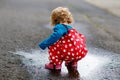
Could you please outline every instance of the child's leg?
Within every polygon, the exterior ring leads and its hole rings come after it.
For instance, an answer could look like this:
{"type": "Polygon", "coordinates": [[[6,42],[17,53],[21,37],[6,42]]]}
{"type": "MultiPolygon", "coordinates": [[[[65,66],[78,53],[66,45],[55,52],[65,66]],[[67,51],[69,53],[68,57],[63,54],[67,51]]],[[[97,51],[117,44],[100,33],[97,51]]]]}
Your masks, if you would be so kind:
{"type": "Polygon", "coordinates": [[[77,61],[70,61],[72,62],[66,61],[65,64],[65,66],[68,66],[72,68],[77,68],[77,61]]]}
{"type": "Polygon", "coordinates": [[[49,64],[45,64],[45,68],[47,69],[56,70],[61,70],[61,65],[55,65],[52,63],[47,63],[49,64]]]}
{"type": "Polygon", "coordinates": [[[80,77],[80,75],[77,69],[77,62],[76,62],[72,61],[74,62],[65,63],[65,65],[67,68],[68,72],[71,78],[72,77],[80,77]]]}
{"type": "Polygon", "coordinates": [[[45,68],[48,69],[53,69],[60,70],[62,66],[61,65],[63,61],[61,59],[61,55],[57,53],[59,52],[57,51],[52,51],[50,48],[49,53],[49,59],[50,63],[46,64],[45,63],[45,68]]]}

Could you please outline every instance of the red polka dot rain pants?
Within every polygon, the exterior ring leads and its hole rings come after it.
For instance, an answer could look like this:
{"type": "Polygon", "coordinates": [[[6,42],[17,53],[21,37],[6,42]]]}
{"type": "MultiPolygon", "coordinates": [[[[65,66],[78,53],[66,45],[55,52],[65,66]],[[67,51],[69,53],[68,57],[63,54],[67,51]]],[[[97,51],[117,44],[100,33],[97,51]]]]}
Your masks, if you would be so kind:
{"type": "Polygon", "coordinates": [[[62,64],[62,63],[64,60],[66,64],[70,62],[76,62],[84,57],[86,56],[84,55],[86,55],[88,51],[87,51],[85,43],[85,39],[84,35],[80,34],[74,29],[70,29],[69,31],[68,29],[68,34],[65,35],[52,45],[50,46],[49,47],[49,59],[51,63],[55,65],[62,64]]]}

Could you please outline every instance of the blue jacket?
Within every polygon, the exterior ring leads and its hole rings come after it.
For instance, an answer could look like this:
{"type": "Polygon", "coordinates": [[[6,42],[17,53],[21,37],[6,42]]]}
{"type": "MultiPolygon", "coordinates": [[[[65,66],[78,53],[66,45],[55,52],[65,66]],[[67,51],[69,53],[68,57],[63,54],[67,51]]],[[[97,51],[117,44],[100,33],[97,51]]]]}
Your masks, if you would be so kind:
{"type": "MultiPolygon", "coordinates": [[[[55,25],[55,27],[53,29],[54,32],[46,39],[39,43],[39,47],[44,50],[45,48],[50,46],[56,42],[58,41],[56,40],[59,40],[65,33],[66,35],[68,31],[67,30],[63,24],[59,24],[55,25]]],[[[69,25],[67,25],[67,28],[69,29],[73,28],[69,25]]]]}

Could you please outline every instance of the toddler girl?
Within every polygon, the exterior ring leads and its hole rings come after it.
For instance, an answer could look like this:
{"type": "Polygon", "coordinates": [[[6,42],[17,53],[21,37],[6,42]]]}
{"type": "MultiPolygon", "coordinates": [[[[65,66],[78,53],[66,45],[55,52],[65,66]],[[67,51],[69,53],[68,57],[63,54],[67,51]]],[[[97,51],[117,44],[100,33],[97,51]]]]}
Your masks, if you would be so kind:
{"type": "Polygon", "coordinates": [[[70,24],[74,21],[73,20],[71,13],[68,9],[69,8],[59,7],[55,9],[54,9],[51,14],[51,25],[54,26],[53,31],[53,33],[46,39],[40,43],[39,42],[39,47],[44,50],[47,46],[48,47],[49,53],[49,57],[50,63],[46,64],[45,63],[45,68],[48,69],[61,70],[61,66],[63,61],[65,61],[65,64],[68,69],[69,72],[69,68],[67,67],[76,68],[77,68],[77,62],[81,59],[86,55],[87,51],[85,43],[85,39],[84,35],[80,34],[68,24],[70,24]]]}

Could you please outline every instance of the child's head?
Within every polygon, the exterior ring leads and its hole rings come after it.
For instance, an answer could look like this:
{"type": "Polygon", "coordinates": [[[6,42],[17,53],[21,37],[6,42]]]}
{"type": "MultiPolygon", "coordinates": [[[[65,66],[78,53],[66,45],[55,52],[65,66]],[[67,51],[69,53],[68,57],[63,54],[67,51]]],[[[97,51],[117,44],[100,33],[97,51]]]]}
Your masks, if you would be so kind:
{"type": "Polygon", "coordinates": [[[73,21],[72,15],[68,8],[61,7],[57,7],[59,8],[56,8],[52,11],[51,16],[51,25],[53,26],[60,23],[64,23],[71,24],[73,21]]]}

